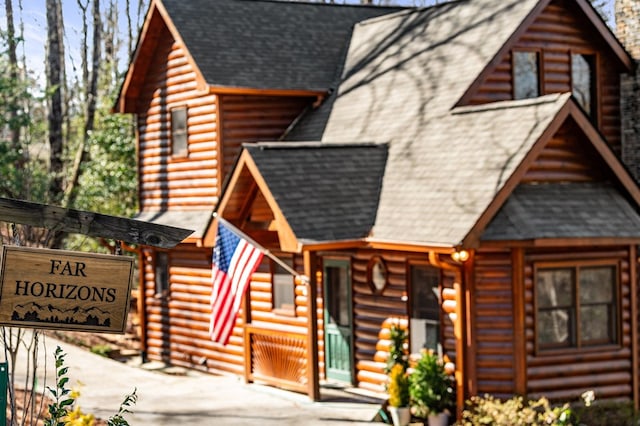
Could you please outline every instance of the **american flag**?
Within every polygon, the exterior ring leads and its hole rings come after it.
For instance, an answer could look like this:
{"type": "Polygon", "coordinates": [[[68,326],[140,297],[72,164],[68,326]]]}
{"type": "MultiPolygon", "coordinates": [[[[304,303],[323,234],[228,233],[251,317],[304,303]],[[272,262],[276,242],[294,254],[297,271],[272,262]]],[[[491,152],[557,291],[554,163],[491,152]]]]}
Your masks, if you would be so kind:
{"type": "Polygon", "coordinates": [[[213,251],[212,273],[213,281],[213,287],[211,300],[212,312],[210,324],[210,334],[213,341],[226,345],[232,332],[243,296],[250,282],[252,275],[262,260],[263,252],[245,239],[237,235],[224,224],[222,220],[219,220],[216,241],[213,251]]]}

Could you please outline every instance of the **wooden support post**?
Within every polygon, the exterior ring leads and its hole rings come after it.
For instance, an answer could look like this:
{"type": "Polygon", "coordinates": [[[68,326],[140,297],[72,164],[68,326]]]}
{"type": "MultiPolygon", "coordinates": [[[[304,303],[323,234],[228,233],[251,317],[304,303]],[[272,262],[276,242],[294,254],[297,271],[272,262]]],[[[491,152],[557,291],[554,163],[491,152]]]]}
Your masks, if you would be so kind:
{"type": "Polygon", "coordinates": [[[513,341],[514,349],[514,370],[513,375],[515,392],[519,395],[526,395],[527,379],[527,371],[525,311],[524,253],[522,248],[516,248],[512,250],[512,271],[513,317],[514,337],[513,341]]]}
{"type": "Polygon", "coordinates": [[[308,251],[304,251],[304,275],[309,278],[306,285],[307,293],[307,320],[308,324],[307,361],[308,393],[309,398],[313,401],[320,401],[318,345],[317,292],[316,270],[317,264],[315,253],[308,251]]]}
{"type": "Polygon", "coordinates": [[[638,313],[638,277],[637,270],[638,266],[637,255],[637,250],[635,245],[631,245],[629,251],[629,273],[631,305],[631,343],[632,365],[632,381],[633,391],[632,389],[633,401],[635,410],[640,409],[639,380],[639,356],[638,352],[639,348],[638,335],[639,320],[638,313]]]}

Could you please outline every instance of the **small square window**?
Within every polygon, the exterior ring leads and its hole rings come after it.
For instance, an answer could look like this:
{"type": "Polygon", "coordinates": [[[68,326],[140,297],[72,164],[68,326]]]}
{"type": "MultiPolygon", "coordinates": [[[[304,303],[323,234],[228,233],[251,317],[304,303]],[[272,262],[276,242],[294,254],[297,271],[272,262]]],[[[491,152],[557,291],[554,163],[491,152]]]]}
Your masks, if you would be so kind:
{"type": "Polygon", "coordinates": [[[533,98],[540,96],[540,83],[539,60],[539,56],[538,52],[530,51],[513,51],[513,62],[514,100],[533,98]]]}
{"type": "MultiPolygon", "coordinates": [[[[273,288],[272,297],[272,304],[273,310],[280,312],[278,313],[295,314],[295,277],[283,267],[276,262],[272,262],[271,271],[272,269],[272,284],[273,288]]],[[[288,258],[279,256],[280,259],[285,262],[288,266],[293,268],[293,257],[288,258]]]]}
{"type": "Polygon", "coordinates": [[[188,126],[187,119],[188,121],[187,108],[185,107],[178,108],[171,109],[171,139],[172,157],[188,157],[188,131],[188,126]]]}

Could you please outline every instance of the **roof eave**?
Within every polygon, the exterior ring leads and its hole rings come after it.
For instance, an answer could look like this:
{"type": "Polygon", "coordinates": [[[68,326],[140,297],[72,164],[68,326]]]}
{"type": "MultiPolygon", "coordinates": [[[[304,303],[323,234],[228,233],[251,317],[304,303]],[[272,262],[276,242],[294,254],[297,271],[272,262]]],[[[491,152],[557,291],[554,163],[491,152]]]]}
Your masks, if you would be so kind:
{"type": "Polygon", "coordinates": [[[131,61],[113,109],[115,112],[126,113],[135,113],[134,102],[139,93],[134,81],[134,75],[147,73],[148,63],[144,63],[141,59],[149,38],[150,29],[153,22],[154,12],[157,12],[169,31],[176,41],[184,47],[187,61],[194,70],[196,82],[196,90],[201,91],[208,91],[208,85],[201,71],[176,27],[161,0],[151,0],[147,14],[145,18],[136,49],[131,61]]]}

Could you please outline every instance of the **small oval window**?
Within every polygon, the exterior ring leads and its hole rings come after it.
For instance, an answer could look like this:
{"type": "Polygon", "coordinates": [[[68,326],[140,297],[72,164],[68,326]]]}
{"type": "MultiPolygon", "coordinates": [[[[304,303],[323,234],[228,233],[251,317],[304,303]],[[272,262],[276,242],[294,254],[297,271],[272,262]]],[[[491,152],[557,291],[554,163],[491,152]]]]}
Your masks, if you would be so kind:
{"type": "Polygon", "coordinates": [[[386,286],[387,283],[388,273],[386,266],[382,258],[377,256],[370,260],[368,267],[368,282],[372,289],[375,294],[381,294],[386,286]]]}

